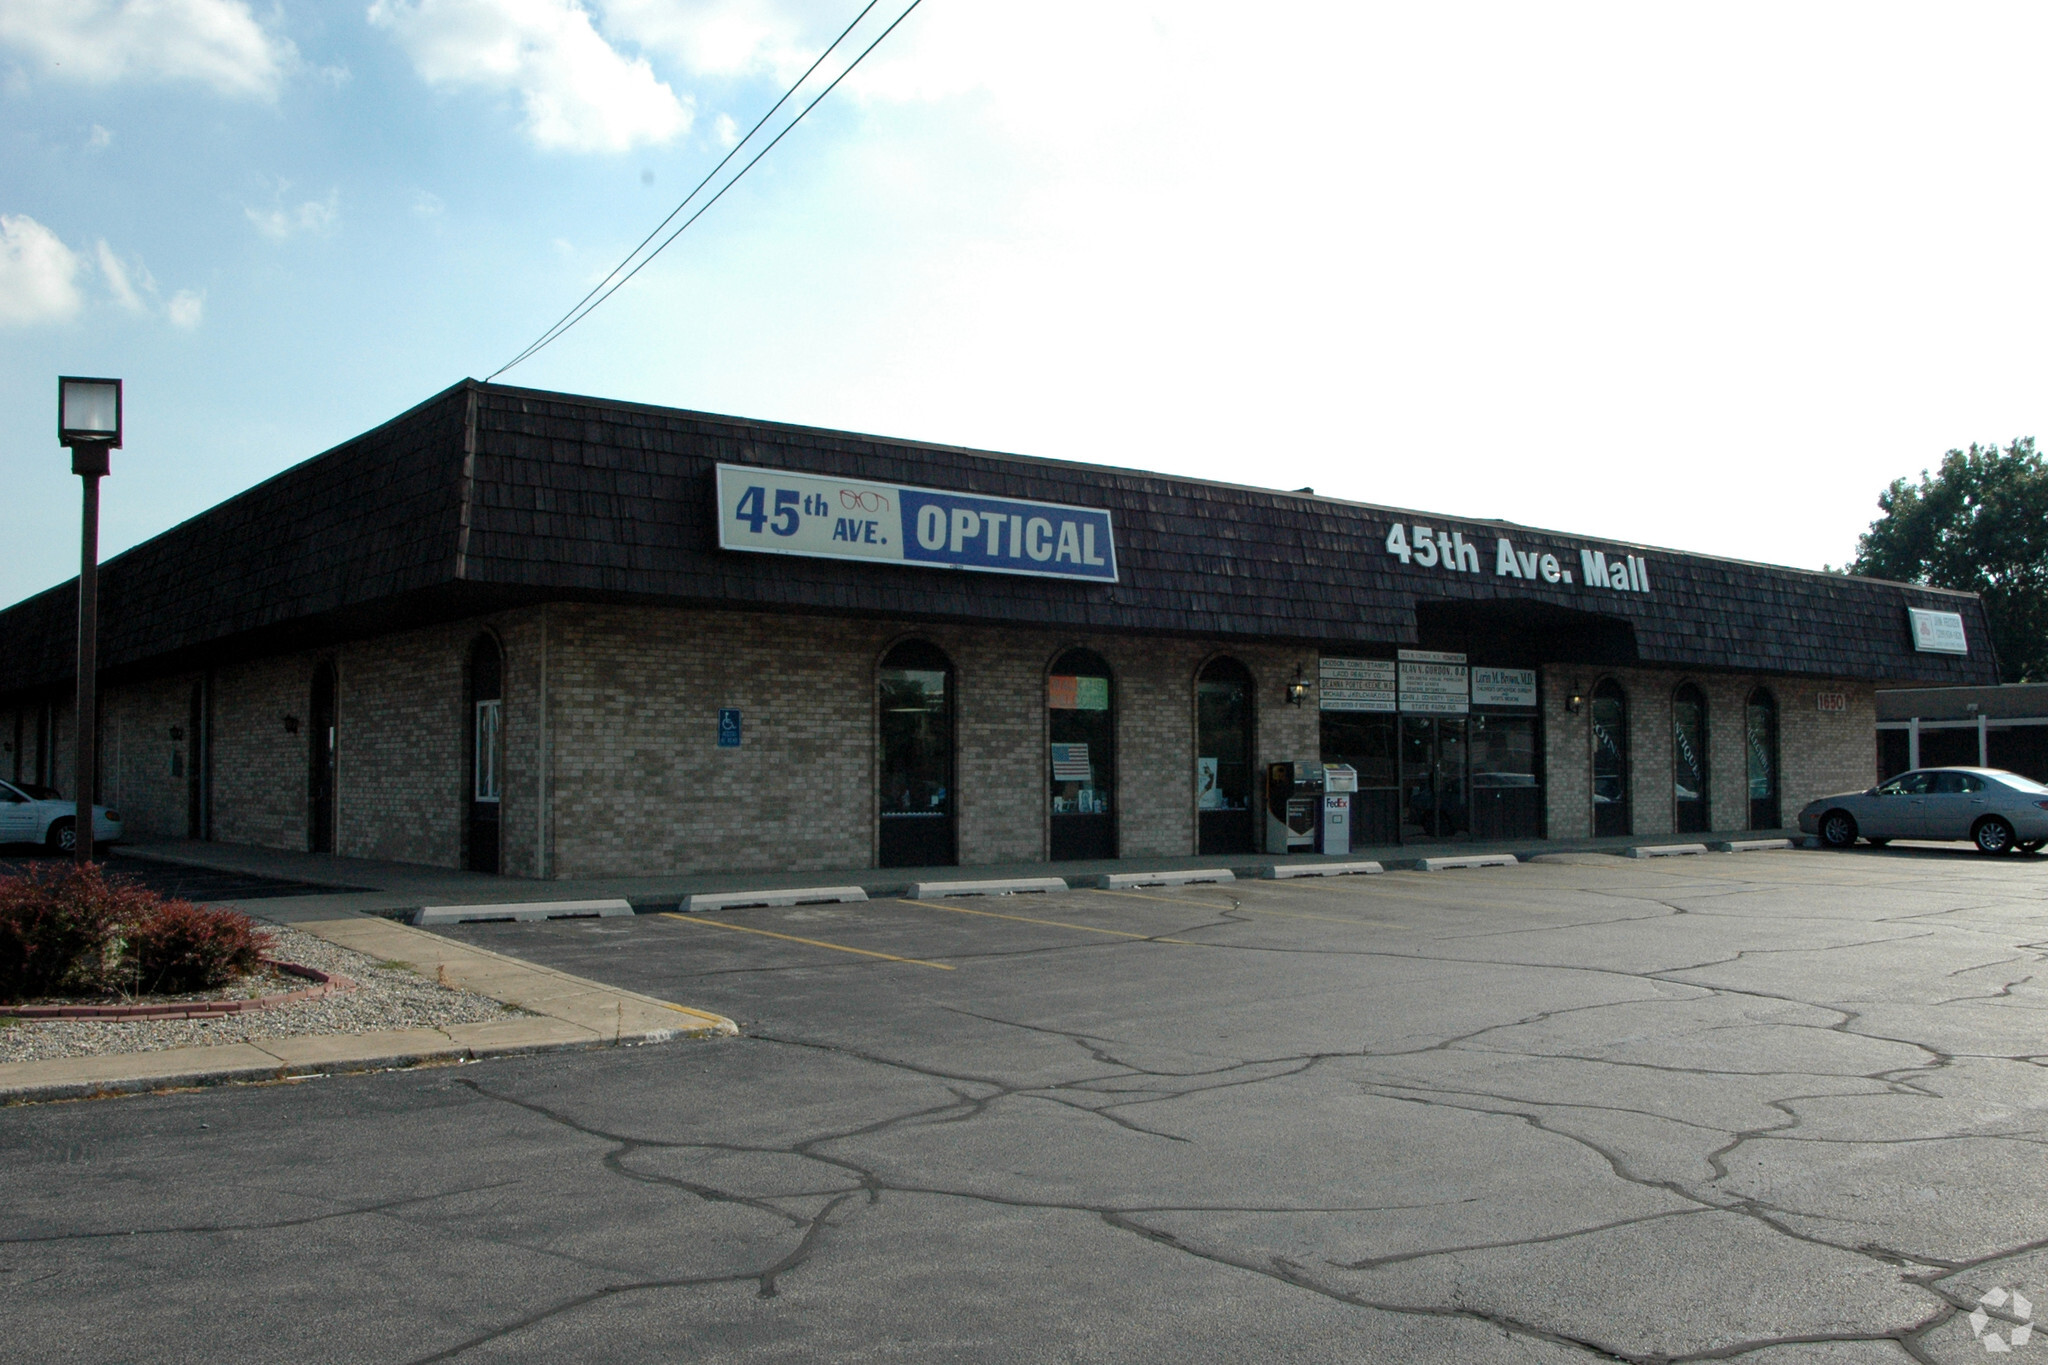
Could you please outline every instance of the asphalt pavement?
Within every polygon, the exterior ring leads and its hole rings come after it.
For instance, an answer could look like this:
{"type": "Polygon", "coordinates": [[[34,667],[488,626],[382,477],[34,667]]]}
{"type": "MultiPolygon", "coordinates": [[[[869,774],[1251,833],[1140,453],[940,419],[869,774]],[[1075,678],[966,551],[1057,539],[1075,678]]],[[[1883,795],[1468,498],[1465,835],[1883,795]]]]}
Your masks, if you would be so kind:
{"type": "Polygon", "coordinates": [[[2048,1303],[2048,1117],[2047,860],[1895,846],[1884,851],[1719,854],[1643,862],[1579,853],[1508,867],[1316,880],[467,926],[450,938],[738,1020],[742,1036],[265,1085],[0,1109],[0,1361],[1529,1361],[1739,1359],[1775,1365],[2044,1356],[2028,1324],[2048,1303]]]}

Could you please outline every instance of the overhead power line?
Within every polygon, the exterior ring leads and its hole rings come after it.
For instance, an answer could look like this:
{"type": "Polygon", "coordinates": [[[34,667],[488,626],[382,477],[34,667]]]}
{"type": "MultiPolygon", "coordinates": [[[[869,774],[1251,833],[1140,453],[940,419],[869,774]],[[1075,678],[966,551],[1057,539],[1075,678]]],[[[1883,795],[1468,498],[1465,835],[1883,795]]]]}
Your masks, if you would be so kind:
{"type": "Polygon", "coordinates": [[[651,251],[645,251],[648,244],[682,213],[782,108],[875,7],[879,0],[871,0],[777,101],[690,192],[617,266],[536,340],[486,378],[487,383],[540,351],[598,308],[702,216],[812,110],[923,2],[914,0],[783,127],[706,200],[651,251]]]}

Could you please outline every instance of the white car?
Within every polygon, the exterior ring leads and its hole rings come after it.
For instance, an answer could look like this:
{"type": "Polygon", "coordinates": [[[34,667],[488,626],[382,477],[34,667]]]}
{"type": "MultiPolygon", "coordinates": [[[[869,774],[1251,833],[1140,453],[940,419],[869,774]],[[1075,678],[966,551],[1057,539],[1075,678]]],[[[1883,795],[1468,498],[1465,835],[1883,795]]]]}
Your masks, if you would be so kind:
{"type": "MultiPolygon", "coordinates": [[[[76,804],[47,786],[0,781],[0,844],[40,843],[53,851],[66,853],[74,851],[76,804]]],[[[93,835],[96,845],[112,844],[123,837],[123,824],[118,812],[96,804],[93,808],[93,835]]]]}
{"type": "Polygon", "coordinates": [[[2048,786],[2010,771],[1986,768],[1939,768],[1908,771],[1864,792],[1825,797],[1808,804],[1799,815],[1800,828],[1831,848],[1847,848],[1860,836],[1880,845],[1896,838],[1944,841],[1970,840],[1985,854],[2032,853],[2048,843],[2048,786]]]}

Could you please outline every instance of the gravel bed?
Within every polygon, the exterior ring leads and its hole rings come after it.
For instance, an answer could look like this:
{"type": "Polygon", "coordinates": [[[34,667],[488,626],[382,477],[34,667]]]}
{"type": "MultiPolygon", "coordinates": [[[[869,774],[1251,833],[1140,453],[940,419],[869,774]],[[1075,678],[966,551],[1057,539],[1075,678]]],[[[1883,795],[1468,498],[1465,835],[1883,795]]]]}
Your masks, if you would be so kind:
{"type": "MultiPolygon", "coordinates": [[[[0,1020],[0,1063],[153,1051],[312,1035],[352,1034],[496,1020],[528,1013],[481,995],[437,984],[433,979],[399,967],[381,965],[365,955],[332,944],[289,926],[263,926],[275,938],[272,957],[351,977],[357,988],[320,999],[205,1020],[63,1021],[0,1020]]],[[[313,982],[286,977],[284,989],[303,988],[313,982]]],[[[270,993],[274,983],[263,982],[264,989],[248,993],[270,993]]]]}

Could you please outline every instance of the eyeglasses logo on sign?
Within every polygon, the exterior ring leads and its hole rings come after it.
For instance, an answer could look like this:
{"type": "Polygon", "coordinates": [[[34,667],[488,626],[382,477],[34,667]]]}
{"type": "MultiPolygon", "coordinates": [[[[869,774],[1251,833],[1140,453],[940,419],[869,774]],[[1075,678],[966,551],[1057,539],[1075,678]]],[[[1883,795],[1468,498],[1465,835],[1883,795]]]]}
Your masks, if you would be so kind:
{"type": "Polygon", "coordinates": [[[718,465],[719,543],[723,549],[825,558],[854,559],[1112,583],[1118,581],[1112,520],[1109,511],[776,471],[750,466],[718,465]]]}

